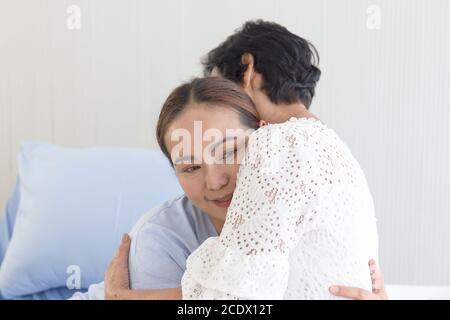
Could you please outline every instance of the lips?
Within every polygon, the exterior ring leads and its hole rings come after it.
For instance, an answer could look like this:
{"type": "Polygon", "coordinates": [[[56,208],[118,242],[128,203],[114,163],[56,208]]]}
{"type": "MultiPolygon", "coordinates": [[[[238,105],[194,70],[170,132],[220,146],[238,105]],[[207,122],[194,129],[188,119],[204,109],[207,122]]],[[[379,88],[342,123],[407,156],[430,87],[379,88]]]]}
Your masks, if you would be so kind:
{"type": "Polygon", "coordinates": [[[211,200],[214,204],[220,207],[224,208],[229,207],[232,199],[233,194],[231,194],[224,197],[213,200],[211,200]]]}

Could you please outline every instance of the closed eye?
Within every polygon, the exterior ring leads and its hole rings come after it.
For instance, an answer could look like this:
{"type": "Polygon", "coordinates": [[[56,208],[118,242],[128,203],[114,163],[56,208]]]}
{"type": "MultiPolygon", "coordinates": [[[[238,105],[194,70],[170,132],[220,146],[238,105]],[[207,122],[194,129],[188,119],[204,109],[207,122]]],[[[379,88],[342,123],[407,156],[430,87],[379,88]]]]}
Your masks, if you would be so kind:
{"type": "Polygon", "coordinates": [[[190,166],[183,169],[182,171],[187,173],[191,173],[201,168],[200,167],[199,165],[192,165],[194,166],[190,166]]]}
{"type": "Polygon", "coordinates": [[[227,152],[224,152],[223,157],[224,159],[236,154],[237,150],[237,148],[235,148],[227,152]]]}

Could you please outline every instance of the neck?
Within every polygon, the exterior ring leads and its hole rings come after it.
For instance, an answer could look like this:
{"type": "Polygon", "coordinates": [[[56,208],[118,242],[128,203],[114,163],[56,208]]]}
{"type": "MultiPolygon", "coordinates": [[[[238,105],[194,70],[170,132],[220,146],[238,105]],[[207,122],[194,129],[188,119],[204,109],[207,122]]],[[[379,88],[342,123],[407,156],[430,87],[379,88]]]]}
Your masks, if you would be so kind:
{"type": "Polygon", "coordinates": [[[277,104],[269,103],[270,105],[265,106],[265,110],[272,110],[264,119],[266,121],[270,123],[282,123],[288,121],[291,117],[302,118],[316,118],[315,115],[308,111],[304,105],[300,102],[289,104],[277,104]]]}
{"type": "Polygon", "coordinates": [[[225,221],[221,220],[211,216],[209,216],[209,218],[212,224],[216,230],[216,231],[219,236],[221,232],[225,221]]]}

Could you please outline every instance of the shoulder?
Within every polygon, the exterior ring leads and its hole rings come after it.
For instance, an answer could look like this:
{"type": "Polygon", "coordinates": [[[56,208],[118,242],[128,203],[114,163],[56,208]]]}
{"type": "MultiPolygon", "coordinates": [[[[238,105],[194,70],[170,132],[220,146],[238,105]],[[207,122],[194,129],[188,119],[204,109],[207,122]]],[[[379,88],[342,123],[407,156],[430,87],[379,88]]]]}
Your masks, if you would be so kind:
{"type": "Polygon", "coordinates": [[[284,123],[273,124],[269,124],[258,129],[251,134],[247,148],[246,158],[243,162],[248,164],[257,163],[274,164],[282,162],[290,161],[294,158],[298,158],[305,161],[309,158],[313,157],[331,143],[335,143],[335,133],[319,120],[312,118],[292,118],[284,123]]]}
{"type": "Polygon", "coordinates": [[[208,217],[201,211],[192,205],[191,201],[184,195],[168,201],[159,206],[152,209],[141,217],[131,230],[130,235],[134,242],[138,244],[143,241],[146,242],[151,239],[158,242],[173,242],[171,241],[193,242],[202,241],[203,234],[210,232],[208,217]]]}
{"type": "Polygon", "coordinates": [[[135,236],[141,232],[148,224],[156,224],[170,228],[175,227],[175,226],[171,224],[170,217],[174,217],[183,218],[188,214],[189,201],[185,196],[179,196],[179,197],[169,200],[160,205],[153,208],[142,216],[135,224],[130,232],[130,236],[135,236]]]}
{"type": "Polygon", "coordinates": [[[290,144],[294,145],[295,143],[300,141],[307,142],[333,136],[334,132],[323,123],[321,121],[314,118],[295,118],[293,117],[286,122],[274,124],[269,124],[260,128],[252,133],[249,141],[250,145],[261,147],[265,147],[276,144],[290,144]]]}

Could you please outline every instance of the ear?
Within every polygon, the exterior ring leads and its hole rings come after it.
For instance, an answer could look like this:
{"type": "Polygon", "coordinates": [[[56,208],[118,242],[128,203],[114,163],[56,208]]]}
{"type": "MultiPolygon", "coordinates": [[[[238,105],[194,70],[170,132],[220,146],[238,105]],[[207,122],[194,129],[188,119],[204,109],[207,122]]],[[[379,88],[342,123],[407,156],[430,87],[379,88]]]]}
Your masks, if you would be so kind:
{"type": "Polygon", "coordinates": [[[266,121],[265,121],[261,119],[259,122],[259,127],[263,127],[263,126],[267,125],[266,121]]]}
{"type": "Polygon", "coordinates": [[[216,66],[214,66],[209,76],[214,77],[221,77],[220,71],[218,67],[216,66]]]}
{"type": "Polygon", "coordinates": [[[246,89],[250,87],[254,74],[254,58],[252,54],[250,53],[244,53],[241,57],[241,62],[243,65],[247,65],[246,71],[244,73],[242,81],[242,85],[244,89],[246,89]]]}

